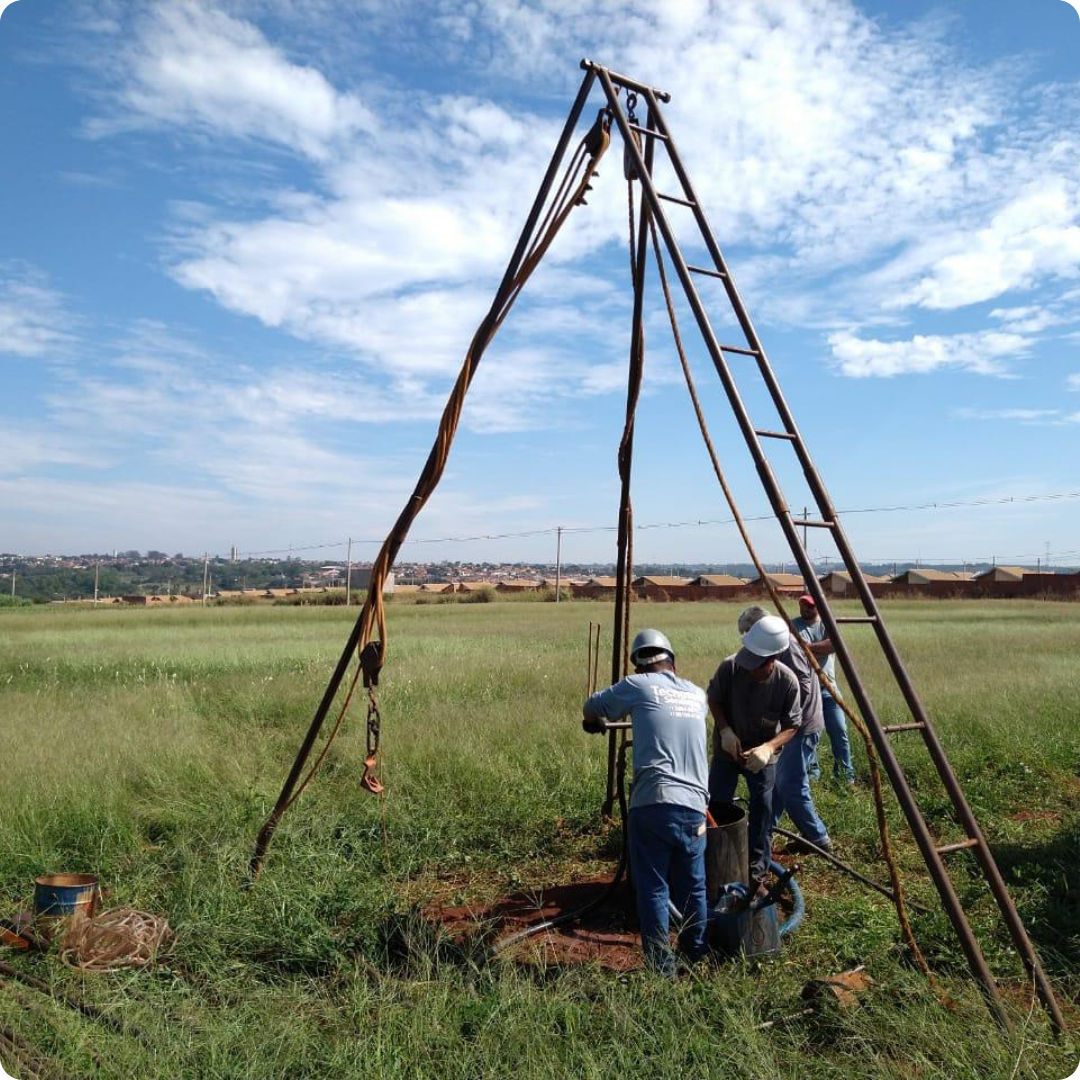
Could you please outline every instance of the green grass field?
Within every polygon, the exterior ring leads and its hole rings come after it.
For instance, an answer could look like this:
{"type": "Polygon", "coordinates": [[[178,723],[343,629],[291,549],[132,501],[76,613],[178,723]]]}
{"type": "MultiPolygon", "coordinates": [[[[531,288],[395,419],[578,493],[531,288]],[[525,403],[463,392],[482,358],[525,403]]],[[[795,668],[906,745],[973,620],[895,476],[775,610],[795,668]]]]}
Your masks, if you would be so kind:
{"type": "MultiPolygon", "coordinates": [[[[247,861],[347,635],[355,609],[239,608],[157,611],[0,611],[0,727],[7,758],[0,795],[0,917],[31,905],[34,878],[41,873],[93,871],[111,891],[106,906],[130,905],[167,916],[177,935],[170,956],[154,971],[89,976],[69,970],[55,955],[2,954],[5,962],[99,1004],[129,1029],[123,1034],[57,1006],[28,1013],[0,979],[0,1021],[56,1059],[68,1075],[135,1078],[478,1077],[984,1078],[1062,1080],[1078,1064],[1077,1026],[1062,1040],[1053,1038],[966,854],[954,857],[956,881],[1016,1014],[1016,1030],[1004,1036],[990,1020],[943,915],[915,913],[915,931],[954,1007],[945,1009],[904,959],[889,902],[809,859],[802,876],[808,919],[777,960],[700,972],[668,985],[651,974],[568,968],[543,974],[500,961],[483,967],[437,940],[417,914],[431,897],[478,902],[612,868],[617,839],[599,825],[605,748],[580,732],[588,621],[604,620],[604,656],[611,650],[609,605],[498,602],[472,605],[390,605],[390,654],[379,695],[383,716],[386,848],[378,800],[358,787],[364,753],[363,704],[356,705],[319,778],[282,822],[258,885],[243,890],[247,861]],[[859,1006],[761,1028],[760,1024],[800,1011],[803,983],[863,963],[876,983],[859,1006]]],[[[1062,999],[1071,1026],[1080,1022],[1080,608],[1065,603],[894,603],[885,614],[1062,999]]],[[[678,649],[680,673],[703,684],[735,642],[736,604],[640,604],[633,625],[664,629],[678,649]]],[[[884,881],[869,789],[842,792],[821,782],[815,797],[845,860],[884,881]]],[[[895,738],[929,820],[945,842],[961,837],[917,736],[895,738]]],[[[862,673],[886,723],[907,718],[866,630],[851,630],[862,673]]],[[[910,897],[936,911],[935,895],[890,795],[888,807],[910,897]]]]}

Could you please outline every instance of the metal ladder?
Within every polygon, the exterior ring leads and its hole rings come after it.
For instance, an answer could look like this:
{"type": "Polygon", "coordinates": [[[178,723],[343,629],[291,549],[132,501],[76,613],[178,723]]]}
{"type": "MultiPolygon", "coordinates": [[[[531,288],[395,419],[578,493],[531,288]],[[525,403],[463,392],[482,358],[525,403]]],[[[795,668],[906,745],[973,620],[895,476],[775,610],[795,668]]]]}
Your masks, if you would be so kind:
{"type": "Polygon", "coordinates": [[[1010,1025],[996,980],[990,970],[942,859],[963,849],[973,851],[1006,926],[1056,1030],[1065,1030],[1061,1010],[987,843],[885,625],[884,620],[847,539],[835,509],[810,456],[679,155],[659,105],[671,96],[584,59],[580,66],[587,72],[582,91],[598,80],[641,185],[642,195],[658,228],[777,519],[819,611],[875,747],[970,966],[996,1018],[1005,1028],[1010,1025]],[[967,837],[963,842],[937,845],[891,746],[890,734],[918,731],[935,766],[967,837]],[[870,701],[840,628],[848,623],[871,626],[911,714],[911,722],[883,726],[870,701]],[[866,614],[855,617],[834,617],[798,530],[825,529],[831,535],[866,614]],[[763,450],[766,440],[788,444],[794,450],[821,516],[811,519],[794,517],[763,450]],[[726,358],[733,355],[754,361],[782,421],[783,431],[757,429],[749,417],[726,358]],[[695,276],[721,282],[746,340],[744,345],[719,344],[695,284],[695,276]],[[712,267],[690,265],[685,260],[665,212],[664,203],[690,210],[712,262],[712,267]],[[682,190],[677,194],[657,192],[651,179],[654,149],[664,149],[682,190]],[[620,102],[620,89],[644,99],[648,114],[644,126],[629,119],[620,102]]]}

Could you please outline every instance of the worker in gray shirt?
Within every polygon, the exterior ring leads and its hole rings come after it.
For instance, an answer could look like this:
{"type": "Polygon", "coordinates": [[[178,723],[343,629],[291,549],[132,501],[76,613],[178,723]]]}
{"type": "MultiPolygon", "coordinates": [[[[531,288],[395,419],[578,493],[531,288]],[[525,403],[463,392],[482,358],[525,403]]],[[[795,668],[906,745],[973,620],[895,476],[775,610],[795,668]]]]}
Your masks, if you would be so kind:
{"type": "Polygon", "coordinates": [[[798,681],[790,669],[777,662],[777,656],[789,647],[790,637],[786,623],[776,616],[765,616],[742,635],[743,648],[721,662],[709,684],[706,698],[715,721],[712,762],[708,785],[713,800],[730,803],[734,798],[739,777],[744,776],[749,790],[748,840],[751,877],[763,893],[770,859],[776,760],[781,750],[794,737],[802,721],[798,681]]]}
{"type": "MultiPolygon", "coordinates": [[[[777,662],[785,666],[795,675],[800,691],[801,723],[797,732],[778,759],[776,766],[770,829],[774,828],[785,810],[802,838],[827,851],[831,851],[832,845],[828,832],[813,803],[809,779],[809,763],[815,753],[825,727],[820,683],[797,636],[789,633],[787,647],[776,655],[777,662]]],[[[746,609],[737,620],[740,633],[745,633],[760,620],[771,617],[761,606],[753,606],[746,609]]],[[[786,850],[793,854],[805,854],[812,849],[794,840],[786,850]]]]}
{"type": "Polygon", "coordinates": [[[691,961],[706,953],[705,933],[707,917],[704,862],[708,792],[705,691],[676,674],[674,652],[668,639],[657,630],[643,630],[634,637],[630,658],[636,673],[586,699],[583,708],[583,728],[590,733],[604,733],[607,721],[631,717],[633,740],[633,775],[627,827],[629,854],[646,963],[665,976],[673,976],[676,964],[669,939],[669,899],[684,917],[678,946],[691,961]]]}

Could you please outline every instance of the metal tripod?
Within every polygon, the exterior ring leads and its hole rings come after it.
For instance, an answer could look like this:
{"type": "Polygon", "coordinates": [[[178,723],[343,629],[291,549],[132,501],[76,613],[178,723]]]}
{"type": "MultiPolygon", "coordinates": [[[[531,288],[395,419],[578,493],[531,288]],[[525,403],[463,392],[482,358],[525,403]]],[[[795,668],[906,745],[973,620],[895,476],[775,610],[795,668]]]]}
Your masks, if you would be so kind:
{"type": "Polygon", "coordinates": [[[659,105],[670,96],[584,59],[585,81],[598,80],[641,185],[643,201],[655,221],[772,508],[819,611],[875,747],[970,966],[997,1020],[1009,1026],[1001,996],[942,858],[958,851],[972,851],[1016,948],[1057,1031],[1065,1030],[1061,1010],[982,832],[889,633],[827,491],[815,467],[689,178],[659,105]],[[937,845],[889,741],[890,734],[919,733],[967,837],[962,843],[937,845]],[[873,632],[911,715],[910,722],[883,726],[867,694],[841,628],[851,624],[868,626],[873,632]],[[834,617],[801,536],[810,528],[829,532],[865,612],[860,617],[834,617]],[[796,456],[817,506],[817,518],[796,518],[786,500],[764,450],[766,443],[787,445],[796,456]],[[766,387],[782,423],[782,430],[757,429],[747,412],[727,358],[747,357],[766,387]],[[740,345],[719,342],[694,279],[703,277],[720,282],[745,339],[740,345]],[[712,266],[689,265],[684,258],[664,204],[690,212],[712,266]],[[653,158],[656,151],[665,152],[681,189],[677,193],[657,191],[653,183],[653,158]],[[648,114],[644,125],[630,121],[620,101],[620,90],[643,99],[648,114]]]}

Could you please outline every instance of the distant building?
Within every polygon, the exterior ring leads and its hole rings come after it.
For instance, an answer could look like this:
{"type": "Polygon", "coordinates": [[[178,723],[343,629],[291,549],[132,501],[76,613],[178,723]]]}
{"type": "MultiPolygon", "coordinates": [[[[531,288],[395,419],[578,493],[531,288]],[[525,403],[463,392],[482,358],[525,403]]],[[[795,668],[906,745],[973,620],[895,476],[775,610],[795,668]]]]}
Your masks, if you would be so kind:
{"type": "MultiPolygon", "coordinates": [[[[784,573],[768,573],[763,575],[779,593],[797,595],[806,591],[806,584],[801,575],[784,573]]],[[[763,578],[759,576],[747,583],[747,589],[767,590],[763,578]]]]}
{"type": "Polygon", "coordinates": [[[496,583],[495,588],[497,592],[508,594],[520,594],[528,592],[535,592],[540,589],[543,583],[539,580],[517,579],[511,580],[501,580],[496,583]]]}
{"type": "Polygon", "coordinates": [[[994,566],[973,576],[975,580],[984,584],[997,583],[1014,583],[1021,582],[1025,576],[1037,573],[1025,567],[1011,566],[994,566]]]}
{"type": "Polygon", "coordinates": [[[937,583],[954,584],[973,581],[974,576],[971,572],[951,571],[945,571],[926,568],[912,568],[891,579],[893,585],[903,588],[930,586],[937,583]]]}
{"type": "Polygon", "coordinates": [[[690,585],[706,588],[715,587],[731,587],[738,588],[743,587],[747,584],[746,580],[729,574],[703,574],[689,582],[690,585]]]}
{"type": "Polygon", "coordinates": [[[632,587],[635,593],[639,598],[653,600],[668,600],[685,598],[689,579],[680,577],[656,575],[644,575],[633,580],[632,587]]]}
{"type": "MultiPolygon", "coordinates": [[[[372,569],[371,567],[358,567],[353,565],[349,579],[351,589],[368,589],[370,585],[372,569]]],[[[387,575],[384,581],[383,590],[384,595],[393,594],[395,590],[395,574],[392,570],[387,575]]],[[[344,585],[346,578],[345,570],[341,569],[339,575],[339,584],[344,585]]]]}
{"type": "MultiPolygon", "coordinates": [[[[854,589],[850,573],[846,571],[834,571],[818,579],[824,592],[828,595],[841,598],[855,595],[854,589]]],[[[876,595],[883,591],[890,583],[891,579],[886,576],[867,574],[863,573],[863,577],[869,586],[871,593],[876,595]]]]}

